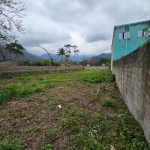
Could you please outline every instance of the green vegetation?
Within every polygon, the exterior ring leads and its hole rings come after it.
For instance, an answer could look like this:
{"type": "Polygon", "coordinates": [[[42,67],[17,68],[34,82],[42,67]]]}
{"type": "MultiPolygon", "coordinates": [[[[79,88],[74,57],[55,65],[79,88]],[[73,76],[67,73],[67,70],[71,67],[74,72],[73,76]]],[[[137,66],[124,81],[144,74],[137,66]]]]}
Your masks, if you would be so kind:
{"type": "Polygon", "coordinates": [[[97,100],[101,91],[101,89],[99,87],[95,93],[93,92],[92,91],[89,95],[90,99],[90,102],[93,102],[97,100]]]}
{"type": "Polygon", "coordinates": [[[103,62],[106,66],[110,66],[111,64],[111,59],[109,58],[102,58],[98,61],[103,64],[103,62]]]}
{"type": "Polygon", "coordinates": [[[81,81],[91,83],[95,83],[106,82],[104,81],[109,82],[111,82],[115,80],[115,76],[108,71],[104,71],[102,70],[100,71],[96,74],[91,74],[93,75],[83,76],[85,77],[81,78],[81,81]]]}
{"type": "Polygon", "coordinates": [[[14,97],[19,98],[17,97],[22,97],[33,92],[34,91],[32,91],[27,88],[25,88],[23,89],[16,84],[11,84],[8,86],[4,87],[0,89],[0,103],[2,103],[11,98],[14,97]]]}
{"type": "Polygon", "coordinates": [[[147,40],[148,42],[150,39],[150,26],[148,27],[143,30],[145,35],[145,37],[147,40]]]}
{"type": "Polygon", "coordinates": [[[82,71],[59,73],[24,73],[24,74],[1,80],[0,81],[1,88],[0,89],[0,119],[3,121],[0,127],[0,150],[12,150],[36,149],[47,150],[59,149],[72,150],[109,150],[112,144],[117,150],[147,150],[148,145],[145,140],[143,132],[137,123],[128,111],[124,103],[120,98],[120,94],[114,82],[113,83],[114,77],[109,70],[83,70],[82,71]],[[103,79],[101,82],[89,82],[89,80],[96,81],[98,76],[103,79]],[[86,77],[88,80],[83,82],[86,77]]]}
{"type": "Polygon", "coordinates": [[[53,145],[49,144],[45,145],[47,146],[43,146],[42,145],[41,150],[52,150],[53,149],[53,145]]]}
{"type": "MultiPolygon", "coordinates": [[[[30,60],[21,61],[20,64],[22,66],[51,66],[52,64],[50,63],[52,62],[46,59],[45,60],[41,60],[29,61],[30,60]]],[[[58,62],[53,62],[54,64],[52,65],[56,66],[60,66],[61,64],[58,62]]]]}
{"type": "Polygon", "coordinates": [[[19,144],[17,139],[12,139],[14,140],[8,141],[7,140],[1,143],[0,144],[0,150],[21,150],[21,149],[26,147],[24,146],[26,145],[22,146],[19,144]]]}
{"type": "Polygon", "coordinates": [[[109,107],[115,107],[116,105],[116,101],[112,99],[108,98],[105,98],[103,101],[103,105],[109,107]]]}

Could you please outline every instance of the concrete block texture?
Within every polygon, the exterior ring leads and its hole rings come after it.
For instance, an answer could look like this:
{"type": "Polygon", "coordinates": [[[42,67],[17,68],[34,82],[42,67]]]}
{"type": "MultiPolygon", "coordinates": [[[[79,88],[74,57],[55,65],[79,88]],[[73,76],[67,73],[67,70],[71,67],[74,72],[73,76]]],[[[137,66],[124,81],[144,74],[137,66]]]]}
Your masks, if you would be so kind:
{"type": "Polygon", "coordinates": [[[139,123],[143,129],[146,138],[149,144],[150,142],[150,41],[149,41],[143,45],[141,49],[136,50],[129,54],[116,61],[113,62],[113,68],[112,72],[116,75],[116,82],[124,100],[128,108],[134,117],[139,123]]]}
{"type": "Polygon", "coordinates": [[[49,72],[69,71],[77,70],[81,70],[85,69],[81,66],[0,66],[0,78],[2,78],[10,74],[17,74],[25,72],[48,72],[51,73],[49,72]]]}

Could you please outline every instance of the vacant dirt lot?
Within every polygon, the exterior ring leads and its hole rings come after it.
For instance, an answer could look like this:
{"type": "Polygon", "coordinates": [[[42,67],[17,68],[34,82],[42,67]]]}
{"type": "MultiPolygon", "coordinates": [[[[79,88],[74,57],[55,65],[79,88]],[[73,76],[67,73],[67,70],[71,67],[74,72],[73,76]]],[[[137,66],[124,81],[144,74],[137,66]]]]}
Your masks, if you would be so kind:
{"type": "Polygon", "coordinates": [[[142,130],[129,112],[125,105],[114,81],[114,77],[108,70],[96,71],[89,71],[85,70],[83,71],[79,71],[64,73],[40,74],[34,73],[27,74],[27,73],[17,76],[9,76],[9,79],[0,79],[0,140],[1,142],[0,149],[8,149],[45,150],[109,150],[112,144],[117,150],[147,150],[147,145],[142,130]]]}

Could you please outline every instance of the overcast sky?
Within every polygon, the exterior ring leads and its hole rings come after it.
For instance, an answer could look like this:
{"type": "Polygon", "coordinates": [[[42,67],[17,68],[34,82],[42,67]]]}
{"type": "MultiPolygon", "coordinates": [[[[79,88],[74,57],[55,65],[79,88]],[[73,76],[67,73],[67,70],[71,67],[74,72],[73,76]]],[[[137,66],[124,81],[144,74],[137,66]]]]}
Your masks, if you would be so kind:
{"type": "MultiPolygon", "coordinates": [[[[123,24],[130,23],[147,20],[150,20],[150,0],[25,0],[24,2],[27,8],[26,16],[23,20],[23,24],[26,30],[24,35],[20,35],[19,42],[26,48],[27,52],[38,55],[45,53],[44,51],[36,46],[37,44],[49,50],[49,52],[56,53],[58,50],[60,48],[67,44],[77,45],[81,55],[85,54],[85,55],[89,54],[98,55],[102,53],[106,53],[111,52],[111,45],[113,29],[115,25],[119,25],[123,24]]],[[[17,2],[22,0],[13,0],[17,2]]]]}

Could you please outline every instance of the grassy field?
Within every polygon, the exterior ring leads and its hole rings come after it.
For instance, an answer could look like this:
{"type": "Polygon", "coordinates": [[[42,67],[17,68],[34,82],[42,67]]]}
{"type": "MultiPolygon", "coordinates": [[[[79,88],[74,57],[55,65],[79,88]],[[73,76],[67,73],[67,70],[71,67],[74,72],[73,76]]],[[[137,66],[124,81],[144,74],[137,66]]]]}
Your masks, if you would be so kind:
{"type": "Polygon", "coordinates": [[[89,71],[82,71],[61,73],[42,74],[34,73],[27,73],[17,76],[11,76],[7,79],[1,79],[0,84],[0,150],[19,150],[23,149],[28,150],[110,150],[112,144],[116,150],[147,150],[147,145],[142,131],[140,127],[129,112],[122,99],[122,98],[114,81],[114,76],[108,71],[89,71]]]}

